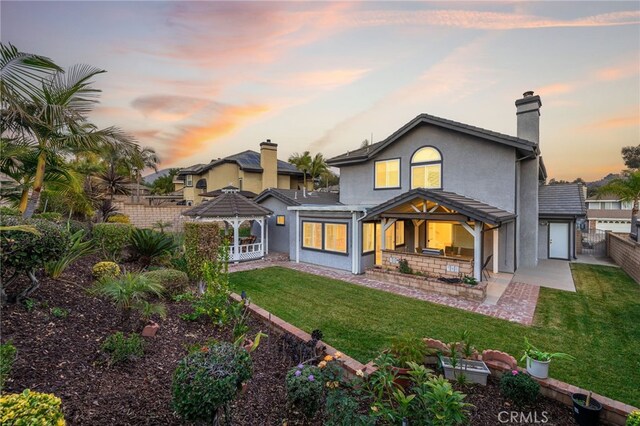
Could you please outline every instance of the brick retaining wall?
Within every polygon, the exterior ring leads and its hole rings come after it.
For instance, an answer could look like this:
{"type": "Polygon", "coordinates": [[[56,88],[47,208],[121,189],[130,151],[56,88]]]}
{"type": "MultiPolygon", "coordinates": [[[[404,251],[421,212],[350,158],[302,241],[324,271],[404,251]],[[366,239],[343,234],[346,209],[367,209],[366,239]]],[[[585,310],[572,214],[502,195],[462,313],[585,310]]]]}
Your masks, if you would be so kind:
{"type": "Polygon", "coordinates": [[[638,283],[640,283],[640,244],[629,237],[628,234],[616,234],[611,232],[607,232],[606,239],[607,255],[638,283]]]}
{"type": "Polygon", "coordinates": [[[115,207],[117,208],[118,212],[129,216],[131,223],[138,228],[152,228],[154,224],[160,221],[171,223],[171,227],[166,230],[170,231],[177,232],[182,230],[182,226],[185,220],[180,213],[192,207],[172,205],[162,206],[150,206],[142,204],[131,204],[120,202],[114,202],[115,207]]]}
{"type": "Polygon", "coordinates": [[[464,275],[473,276],[473,261],[471,260],[447,257],[404,252],[389,250],[382,250],[382,266],[389,268],[397,268],[399,260],[406,260],[410,268],[432,276],[457,277],[464,275]],[[458,271],[447,271],[447,266],[454,266],[458,268],[458,271]]]}
{"type": "Polygon", "coordinates": [[[403,274],[392,270],[387,270],[374,268],[366,271],[366,275],[375,279],[407,287],[420,289],[427,292],[431,292],[453,296],[481,302],[485,300],[487,283],[481,282],[475,285],[471,285],[462,283],[451,284],[424,277],[407,274],[403,274]]]}

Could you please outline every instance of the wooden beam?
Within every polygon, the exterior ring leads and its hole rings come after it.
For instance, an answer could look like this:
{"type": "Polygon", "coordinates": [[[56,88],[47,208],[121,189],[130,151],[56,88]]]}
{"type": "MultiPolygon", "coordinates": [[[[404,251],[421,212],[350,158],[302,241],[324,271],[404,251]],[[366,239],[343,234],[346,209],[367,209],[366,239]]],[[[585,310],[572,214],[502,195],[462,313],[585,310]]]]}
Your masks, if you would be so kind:
{"type": "Polygon", "coordinates": [[[447,221],[466,222],[469,217],[458,214],[444,213],[384,213],[380,215],[383,218],[403,219],[420,220],[434,220],[447,221]]]}
{"type": "Polygon", "coordinates": [[[460,221],[460,223],[465,230],[467,230],[472,236],[476,235],[474,233],[474,229],[469,226],[466,222],[467,221],[460,221]]]}

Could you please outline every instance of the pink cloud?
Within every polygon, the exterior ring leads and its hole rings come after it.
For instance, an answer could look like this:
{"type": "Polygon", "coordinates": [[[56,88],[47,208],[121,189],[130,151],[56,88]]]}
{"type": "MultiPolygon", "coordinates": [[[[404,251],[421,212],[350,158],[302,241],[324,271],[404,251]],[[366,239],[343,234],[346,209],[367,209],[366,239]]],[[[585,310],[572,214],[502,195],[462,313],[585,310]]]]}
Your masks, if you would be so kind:
{"type": "Polygon", "coordinates": [[[635,114],[619,116],[613,117],[596,122],[589,126],[596,129],[607,130],[626,127],[633,127],[640,128],[640,115],[636,112],[635,114]]]}
{"type": "Polygon", "coordinates": [[[132,101],[131,106],[145,115],[160,121],[178,121],[189,117],[199,111],[210,103],[208,100],[199,98],[183,96],[167,95],[147,95],[138,97],[132,101]]]}
{"type": "Polygon", "coordinates": [[[328,90],[349,84],[363,77],[370,69],[334,69],[332,70],[314,71],[308,72],[296,73],[289,76],[281,83],[298,88],[314,88],[328,90]]]}

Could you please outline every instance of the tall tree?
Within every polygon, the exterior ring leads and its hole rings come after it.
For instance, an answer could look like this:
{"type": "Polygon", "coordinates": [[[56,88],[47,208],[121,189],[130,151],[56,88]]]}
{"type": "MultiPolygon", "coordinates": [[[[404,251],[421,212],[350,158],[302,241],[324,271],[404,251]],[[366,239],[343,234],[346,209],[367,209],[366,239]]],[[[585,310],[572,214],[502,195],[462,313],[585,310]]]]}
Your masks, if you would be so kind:
{"type": "Polygon", "coordinates": [[[316,179],[320,177],[324,173],[328,170],[327,165],[322,153],[317,153],[313,158],[310,165],[309,169],[309,173],[315,184],[316,179]]]}
{"type": "Polygon", "coordinates": [[[621,152],[625,165],[630,169],[636,169],[640,168],[640,145],[636,146],[629,146],[621,148],[621,152]]]}
{"type": "Polygon", "coordinates": [[[303,171],[304,175],[303,181],[305,189],[307,186],[307,174],[309,173],[312,163],[312,159],[309,151],[304,151],[302,154],[296,153],[293,154],[289,157],[288,162],[296,166],[298,170],[303,171]]]}
{"type": "Polygon", "coordinates": [[[614,179],[597,189],[598,195],[613,194],[617,196],[622,201],[632,202],[632,225],[631,232],[634,233],[639,209],[640,199],[640,171],[631,171],[623,175],[623,177],[614,179]]]}

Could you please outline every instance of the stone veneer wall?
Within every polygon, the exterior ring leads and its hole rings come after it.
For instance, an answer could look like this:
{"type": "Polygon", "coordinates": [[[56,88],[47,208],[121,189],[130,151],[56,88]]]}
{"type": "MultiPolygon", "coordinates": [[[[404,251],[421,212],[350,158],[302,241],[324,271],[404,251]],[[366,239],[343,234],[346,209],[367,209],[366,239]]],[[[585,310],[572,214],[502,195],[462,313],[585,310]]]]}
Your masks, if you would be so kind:
{"type": "Polygon", "coordinates": [[[415,271],[419,271],[425,274],[438,277],[458,277],[462,274],[463,275],[473,276],[473,261],[449,257],[428,255],[388,250],[382,250],[382,266],[386,268],[397,268],[399,260],[403,259],[407,261],[409,266],[415,271]],[[459,272],[446,271],[448,266],[458,266],[459,272]]]}
{"type": "Polygon", "coordinates": [[[118,212],[129,216],[131,223],[138,228],[152,228],[154,224],[160,221],[165,222],[169,222],[173,225],[167,231],[177,232],[182,231],[183,223],[187,220],[180,213],[192,207],[172,205],[162,206],[151,206],[140,204],[131,204],[119,202],[114,202],[115,207],[117,208],[118,212]]]}
{"type": "Polygon", "coordinates": [[[453,296],[481,302],[486,298],[486,292],[487,282],[481,282],[475,285],[471,285],[462,283],[451,284],[424,277],[401,273],[382,269],[375,268],[365,271],[366,275],[375,279],[407,287],[420,289],[424,291],[453,296]]]}
{"type": "Polygon", "coordinates": [[[640,244],[629,237],[628,234],[618,234],[607,232],[606,239],[607,255],[637,282],[640,283],[640,244]]]}

